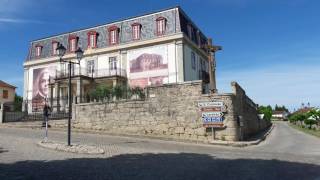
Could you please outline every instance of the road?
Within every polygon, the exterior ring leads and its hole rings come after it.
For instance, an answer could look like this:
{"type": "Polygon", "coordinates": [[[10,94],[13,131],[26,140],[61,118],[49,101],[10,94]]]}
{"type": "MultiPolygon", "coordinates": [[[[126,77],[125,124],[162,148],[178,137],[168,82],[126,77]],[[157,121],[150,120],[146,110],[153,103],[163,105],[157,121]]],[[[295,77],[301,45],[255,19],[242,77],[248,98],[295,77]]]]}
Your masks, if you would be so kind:
{"type": "MultiPolygon", "coordinates": [[[[73,133],[71,142],[99,146],[107,152],[102,155],[85,155],[54,151],[35,146],[37,142],[41,140],[44,134],[43,130],[11,128],[0,128],[0,180],[13,179],[123,179],[228,179],[320,179],[320,139],[293,129],[284,122],[277,122],[270,136],[260,145],[241,148],[184,143],[151,139],[77,133],[73,133]]],[[[49,139],[55,141],[66,141],[66,133],[59,131],[49,131],[49,139]]]]}

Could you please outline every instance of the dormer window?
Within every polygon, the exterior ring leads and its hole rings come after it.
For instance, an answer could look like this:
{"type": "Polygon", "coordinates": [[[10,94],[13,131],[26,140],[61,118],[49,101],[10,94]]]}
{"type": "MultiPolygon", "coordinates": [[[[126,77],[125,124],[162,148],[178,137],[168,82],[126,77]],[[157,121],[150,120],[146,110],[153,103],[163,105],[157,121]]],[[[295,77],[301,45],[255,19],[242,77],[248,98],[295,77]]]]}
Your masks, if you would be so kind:
{"type": "Polygon", "coordinates": [[[36,45],[35,48],[36,52],[35,53],[36,57],[40,57],[42,52],[42,46],[40,45],[36,45]]]}
{"type": "Polygon", "coordinates": [[[133,23],[135,24],[132,24],[132,39],[135,40],[139,40],[140,39],[141,31],[141,24],[137,23],[133,23]]]}
{"type": "Polygon", "coordinates": [[[96,48],[97,46],[97,32],[95,31],[89,31],[88,34],[88,48],[96,48]]]}
{"type": "Polygon", "coordinates": [[[52,55],[57,55],[57,50],[56,50],[59,44],[59,42],[57,41],[52,41],[52,55]]]}
{"type": "Polygon", "coordinates": [[[108,28],[109,34],[109,44],[112,45],[118,44],[119,40],[119,28],[116,26],[112,26],[108,28]]]}
{"type": "Polygon", "coordinates": [[[156,23],[157,35],[163,35],[165,34],[166,26],[166,18],[162,17],[160,17],[156,19],[156,23]]]}
{"type": "Polygon", "coordinates": [[[78,44],[78,37],[74,35],[70,35],[69,38],[69,52],[75,52],[77,48],[78,44]]]}
{"type": "Polygon", "coordinates": [[[188,26],[188,35],[191,40],[194,40],[194,30],[192,25],[190,24],[188,24],[187,28],[188,26]]]}

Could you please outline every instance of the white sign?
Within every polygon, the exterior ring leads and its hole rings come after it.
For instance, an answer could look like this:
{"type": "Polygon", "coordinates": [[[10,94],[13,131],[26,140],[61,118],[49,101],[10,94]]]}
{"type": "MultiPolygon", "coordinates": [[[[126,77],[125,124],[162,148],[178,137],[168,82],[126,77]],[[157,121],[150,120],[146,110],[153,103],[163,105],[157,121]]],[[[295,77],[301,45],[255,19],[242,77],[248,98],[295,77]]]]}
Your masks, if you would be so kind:
{"type": "Polygon", "coordinates": [[[223,106],[223,102],[212,102],[208,101],[206,102],[198,102],[198,107],[219,107],[223,106]]]}
{"type": "Polygon", "coordinates": [[[203,112],[202,115],[202,117],[222,117],[223,115],[223,113],[221,112],[203,112]]]}

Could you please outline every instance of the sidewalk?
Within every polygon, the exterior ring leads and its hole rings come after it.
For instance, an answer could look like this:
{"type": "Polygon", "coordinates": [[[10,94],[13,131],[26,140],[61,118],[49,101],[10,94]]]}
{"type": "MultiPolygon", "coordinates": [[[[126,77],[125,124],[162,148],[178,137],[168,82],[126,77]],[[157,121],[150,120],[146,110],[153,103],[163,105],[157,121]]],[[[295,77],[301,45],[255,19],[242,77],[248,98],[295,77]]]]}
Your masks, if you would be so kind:
{"type": "MultiPolygon", "coordinates": [[[[71,132],[81,133],[96,134],[113,136],[128,137],[143,139],[161,140],[173,142],[177,142],[194,144],[211,145],[229,146],[236,147],[244,147],[248,146],[257,145],[266,139],[268,136],[272,131],[275,125],[273,123],[269,128],[251,138],[250,140],[244,141],[225,141],[219,140],[209,141],[208,143],[204,143],[196,141],[183,140],[183,139],[179,140],[168,138],[163,137],[147,136],[136,135],[120,134],[114,134],[106,132],[94,130],[75,129],[74,127],[71,132]]],[[[21,128],[42,129],[42,121],[38,121],[34,122],[18,122],[6,123],[0,124],[0,128],[21,128]]],[[[66,120],[55,120],[55,125],[50,128],[51,131],[66,131],[66,120]],[[57,125],[58,123],[58,127],[56,127],[57,125]]]]}

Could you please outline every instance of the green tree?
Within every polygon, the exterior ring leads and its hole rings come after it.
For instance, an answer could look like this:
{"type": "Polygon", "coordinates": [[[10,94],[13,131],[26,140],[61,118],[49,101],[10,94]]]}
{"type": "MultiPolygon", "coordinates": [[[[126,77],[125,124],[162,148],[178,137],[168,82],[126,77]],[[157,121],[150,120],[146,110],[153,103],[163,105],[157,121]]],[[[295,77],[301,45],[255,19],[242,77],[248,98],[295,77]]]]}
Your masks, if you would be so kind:
{"type": "Polygon", "coordinates": [[[14,111],[22,111],[22,107],[23,99],[22,97],[16,94],[15,93],[14,106],[14,111]]]}
{"type": "Polygon", "coordinates": [[[272,114],[272,108],[269,104],[268,106],[260,106],[258,107],[258,111],[260,114],[264,114],[264,118],[269,121],[271,120],[272,114]]]}
{"type": "Polygon", "coordinates": [[[276,103],[275,108],[274,110],[277,111],[282,111],[289,112],[287,108],[283,105],[284,106],[278,106],[276,103]]]}

